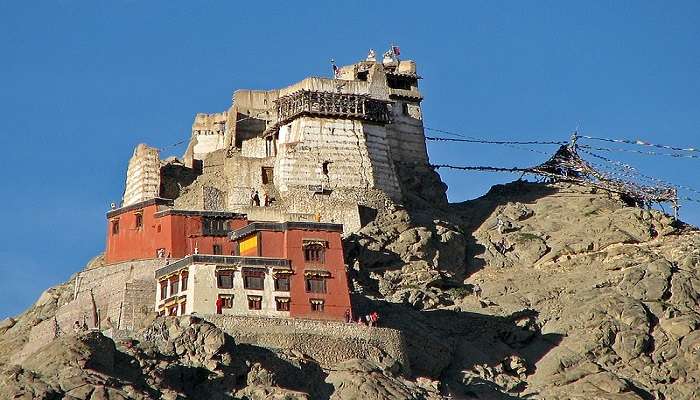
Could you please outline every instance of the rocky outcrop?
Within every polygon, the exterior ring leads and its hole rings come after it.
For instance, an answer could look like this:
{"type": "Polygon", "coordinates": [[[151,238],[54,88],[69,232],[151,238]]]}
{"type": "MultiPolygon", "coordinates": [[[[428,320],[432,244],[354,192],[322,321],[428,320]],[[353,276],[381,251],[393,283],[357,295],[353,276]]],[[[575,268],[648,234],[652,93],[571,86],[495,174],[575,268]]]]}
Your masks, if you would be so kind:
{"type": "Polygon", "coordinates": [[[396,363],[354,359],[332,365],[323,364],[300,351],[276,350],[239,343],[211,323],[193,318],[156,319],[145,329],[113,341],[96,332],[84,334],[56,331],[56,337],[18,366],[11,364],[33,326],[50,323],[58,308],[72,299],[71,282],[48,290],[28,312],[0,323],[1,364],[0,393],[9,398],[147,399],[158,398],[343,399],[349,398],[410,399],[456,398],[477,399],[537,398],[551,399],[692,399],[700,397],[700,232],[657,211],[631,207],[613,193],[576,185],[517,182],[494,187],[488,194],[471,202],[434,206],[418,190],[412,204],[390,206],[365,227],[345,240],[357,314],[379,311],[381,326],[400,330],[406,339],[406,352],[413,376],[407,376],[396,363]]]}

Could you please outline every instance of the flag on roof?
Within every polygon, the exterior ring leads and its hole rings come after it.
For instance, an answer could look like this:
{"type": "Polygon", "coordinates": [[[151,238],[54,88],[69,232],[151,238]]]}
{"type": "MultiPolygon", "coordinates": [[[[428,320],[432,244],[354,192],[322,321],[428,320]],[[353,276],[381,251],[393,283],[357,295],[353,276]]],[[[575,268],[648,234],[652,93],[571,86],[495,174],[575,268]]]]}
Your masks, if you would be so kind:
{"type": "Polygon", "coordinates": [[[332,68],[334,77],[338,78],[340,71],[335,62],[332,58],[331,60],[332,68]]]}
{"type": "Polygon", "coordinates": [[[391,47],[392,51],[396,56],[400,55],[400,48],[398,46],[394,46],[392,45],[391,47]]]}

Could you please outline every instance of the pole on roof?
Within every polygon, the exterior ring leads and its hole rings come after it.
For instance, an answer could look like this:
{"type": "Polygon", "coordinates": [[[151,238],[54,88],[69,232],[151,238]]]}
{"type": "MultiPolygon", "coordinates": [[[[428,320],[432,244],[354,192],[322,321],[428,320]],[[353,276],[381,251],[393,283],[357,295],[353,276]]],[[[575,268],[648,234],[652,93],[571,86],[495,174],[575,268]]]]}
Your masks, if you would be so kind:
{"type": "Polygon", "coordinates": [[[574,150],[577,146],[578,134],[577,130],[574,130],[571,135],[569,147],[574,150]]]}

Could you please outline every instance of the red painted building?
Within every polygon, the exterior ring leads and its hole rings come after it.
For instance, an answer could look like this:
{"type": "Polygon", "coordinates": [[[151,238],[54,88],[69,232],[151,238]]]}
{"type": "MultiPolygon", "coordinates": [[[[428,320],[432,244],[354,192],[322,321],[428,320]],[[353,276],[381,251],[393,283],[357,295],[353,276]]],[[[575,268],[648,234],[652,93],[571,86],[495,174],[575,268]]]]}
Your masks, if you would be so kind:
{"type": "Polygon", "coordinates": [[[232,255],[234,251],[232,242],[227,238],[230,230],[241,228],[249,223],[244,214],[226,212],[179,210],[172,208],[172,200],[156,198],[107,212],[108,221],[105,259],[108,264],[126,261],[157,258],[181,258],[192,253],[232,255]]]}
{"type": "Polygon", "coordinates": [[[108,223],[105,258],[108,264],[134,260],[165,258],[178,260],[156,271],[157,286],[156,311],[165,314],[213,313],[337,320],[345,320],[351,308],[341,237],[343,227],[339,224],[307,222],[249,222],[244,214],[227,212],[182,210],[174,209],[171,200],[157,198],[107,212],[108,223]]]}
{"type": "Polygon", "coordinates": [[[350,302],[341,236],[342,232],[342,225],[338,224],[303,222],[254,222],[232,233],[231,237],[238,245],[240,255],[270,258],[280,258],[288,260],[291,269],[290,280],[290,313],[291,317],[314,318],[322,318],[344,320],[346,311],[350,311],[350,302]]]}

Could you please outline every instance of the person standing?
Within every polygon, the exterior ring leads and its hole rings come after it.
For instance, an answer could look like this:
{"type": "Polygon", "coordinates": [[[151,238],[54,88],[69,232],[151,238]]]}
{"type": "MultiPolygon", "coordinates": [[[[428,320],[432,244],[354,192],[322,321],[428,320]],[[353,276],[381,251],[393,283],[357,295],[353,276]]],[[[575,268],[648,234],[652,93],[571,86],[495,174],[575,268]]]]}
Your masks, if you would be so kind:
{"type": "Polygon", "coordinates": [[[218,314],[222,314],[223,303],[223,299],[220,297],[218,297],[215,304],[216,304],[216,313],[218,314]]]}
{"type": "Polygon", "coordinates": [[[257,190],[254,191],[253,200],[253,205],[259,207],[260,205],[260,198],[259,194],[257,190]]]}

